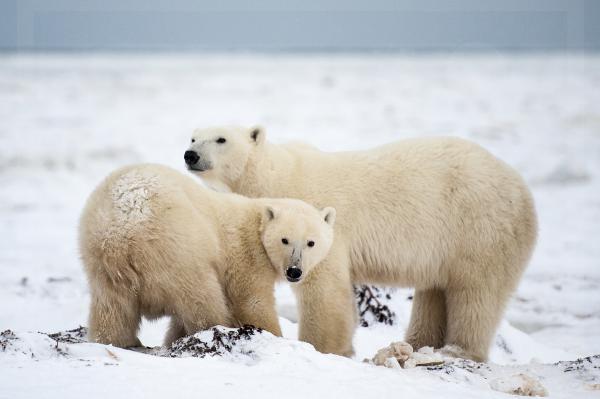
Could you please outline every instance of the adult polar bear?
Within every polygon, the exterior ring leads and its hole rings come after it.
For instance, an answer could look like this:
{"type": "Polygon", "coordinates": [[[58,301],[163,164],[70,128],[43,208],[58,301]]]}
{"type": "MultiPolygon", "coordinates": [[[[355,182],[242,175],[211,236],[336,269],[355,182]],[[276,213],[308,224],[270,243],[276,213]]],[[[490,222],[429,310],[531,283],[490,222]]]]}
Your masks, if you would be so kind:
{"type": "Polygon", "coordinates": [[[474,143],[455,138],[432,138],[403,140],[366,151],[327,153],[305,145],[277,145],[265,142],[265,130],[258,128],[227,127],[195,130],[185,158],[188,167],[214,186],[252,197],[290,197],[304,200],[316,206],[332,205],[338,210],[334,242],[328,257],[295,287],[300,311],[299,339],[312,343],[319,351],[346,355],[351,354],[355,315],[352,283],[367,283],[416,287],[410,324],[405,338],[413,347],[432,346],[459,356],[481,361],[487,359],[488,350],[510,294],[515,288],[527,264],[536,240],[537,222],[532,197],[521,177],[511,168],[474,143]]]}

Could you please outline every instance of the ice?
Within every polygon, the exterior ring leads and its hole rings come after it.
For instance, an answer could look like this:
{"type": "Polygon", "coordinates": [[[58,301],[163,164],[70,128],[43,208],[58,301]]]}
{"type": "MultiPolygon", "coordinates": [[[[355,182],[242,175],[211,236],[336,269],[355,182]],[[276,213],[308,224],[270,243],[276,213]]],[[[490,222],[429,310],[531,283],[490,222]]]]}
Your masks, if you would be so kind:
{"type": "MultiPolygon", "coordinates": [[[[110,54],[74,55],[0,54],[0,331],[11,329],[23,354],[0,350],[0,398],[59,397],[63,398],[240,396],[270,398],[334,395],[342,397],[507,397],[489,387],[491,381],[524,373],[539,380],[553,398],[598,396],[600,339],[600,113],[600,57],[596,55],[459,54],[377,55],[151,55],[110,54]],[[292,292],[286,284],[276,288],[284,338],[270,337],[252,350],[265,354],[254,360],[228,361],[222,358],[165,358],[88,343],[57,343],[69,356],[57,355],[55,340],[44,334],[87,325],[89,294],[77,247],[77,221],[86,199],[101,179],[118,167],[137,162],[160,162],[185,172],[182,158],[194,128],[219,124],[263,125],[270,141],[305,141],[327,151],[364,149],[393,140],[416,136],[453,135],[476,141],[517,169],[531,186],[540,220],[540,236],[532,261],[510,303],[491,350],[489,365],[456,363],[410,369],[390,369],[364,364],[359,360],[373,357],[379,349],[402,340],[410,318],[411,289],[395,289],[385,304],[394,315],[393,325],[374,323],[357,329],[354,341],[356,355],[352,360],[317,353],[309,344],[297,342],[297,314],[292,292]]],[[[146,346],[161,345],[168,320],[145,322],[139,336],[146,346]]]]}

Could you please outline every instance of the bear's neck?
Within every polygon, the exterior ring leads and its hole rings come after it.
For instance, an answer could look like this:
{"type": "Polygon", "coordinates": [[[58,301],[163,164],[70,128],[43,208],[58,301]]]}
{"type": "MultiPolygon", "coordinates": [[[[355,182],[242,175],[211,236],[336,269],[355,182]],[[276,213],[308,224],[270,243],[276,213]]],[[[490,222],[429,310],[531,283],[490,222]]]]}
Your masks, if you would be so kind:
{"type": "Polygon", "coordinates": [[[263,152],[255,159],[250,160],[242,177],[231,186],[232,191],[242,195],[255,198],[260,197],[268,197],[277,198],[287,196],[281,192],[279,182],[284,181],[292,181],[292,173],[297,168],[298,163],[295,155],[283,146],[265,142],[263,152]]]}

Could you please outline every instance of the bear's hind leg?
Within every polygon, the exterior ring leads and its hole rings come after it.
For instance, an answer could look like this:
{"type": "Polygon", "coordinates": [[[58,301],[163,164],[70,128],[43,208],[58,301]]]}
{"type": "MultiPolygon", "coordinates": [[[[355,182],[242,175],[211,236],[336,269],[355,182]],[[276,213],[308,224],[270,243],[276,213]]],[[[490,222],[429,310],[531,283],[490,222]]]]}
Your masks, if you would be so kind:
{"type": "Polygon", "coordinates": [[[412,345],[415,350],[425,346],[431,346],[435,348],[441,348],[444,344],[445,333],[447,321],[446,312],[446,301],[444,292],[440,289],[434,288],[432,289],[416,289],[414,296],[410,323],[405,337],[405,341],[412,345]]]}
{"type": "Polygon", "coordinates": [[[481,362],[487,360],[488,352],[497,327],[501,319],[506,301],[498,297],[499,293],[489,287],[465,288],[448,288],[446,292],[447,314],[448,320],[444,351],[454,356],[466,358],[481,362]]]}
{"type": "Polygon", "coordinates": [[[143,346],[136,335],[138,331],[141,318],[137,301],[133,295],[120,295],[110,288],[104,289],[97,289],[92,289],[92,298],[90,306],[89,327],[89,339],[94,342],[113,345],[121,348],[136,347],[143,346]]]}

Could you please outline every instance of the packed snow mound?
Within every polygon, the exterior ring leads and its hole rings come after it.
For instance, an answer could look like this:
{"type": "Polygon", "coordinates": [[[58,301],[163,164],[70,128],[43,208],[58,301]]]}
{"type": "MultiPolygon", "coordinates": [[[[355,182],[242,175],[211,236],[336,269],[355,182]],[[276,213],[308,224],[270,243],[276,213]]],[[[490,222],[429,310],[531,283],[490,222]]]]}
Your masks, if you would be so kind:
{"type": "Polygon", "coordinates": [[[161,357],[180,358],[217,358],[229,362],[251,365],[260,362],[268,362],[275,358],[281,359],[286,356],[293,356],[297,358],[313,359],[322,355],[310,344],[303,342],[275,336],[269,332],[253,326],[246,325],[239,328],[231,328],[220,326],[216,326],[179,339],[169,347],[161,347],[153,348],[147,353],[161,357]]]}
{"type": "Polygon", "coordinates": [[[0,335],[0,355],[16,357],[23,357],[32,359],[37,361],[44,359],[53,359],[59,357],[65,357],[69,355],[69,350],[67,346],[62,344],[62,342],[51,338],[49,334],[39,333],[16,333],[10,330],[5,330],[0,335]]]}
{"type": "Polygon", "coordinates": [[[118,349],[111,346],[101,345],[87,342],[87,328],[83,327],[78,328],[54,333],[32,332],[22,332],[16,333],[11,330],[6,330],[0,334],[0,361],[4,357],[8,357],[24,359],[30,359],[37,362],[61,359],[70,360],[101,360],[104,362],[118,358],[113,352],[118,349]]]}
{"type": "Polygon", "coordinates": [[[230,328],[219,326],[213,327],[207,330],[188,336],[180,338],[167,348],[161,348],[153,353],[160,356],[175,357],[194,357],[217,356],[226,356],[235,358],[237,356],[246,356],[251,357],[255,353],[254,349],[259,341],[264,341],[260,335],[264,333],[264,330],[248,325],[238,328],[230,328]]]}
{"type": "Polygon", "coordinates": [[[192,358],[219,357],[229,361],[239,361],[245,363],[258,361],[275,353],[279,354],[291,351],[298,353],[305,351],[309,353],[317,353],[311,345],[298,341],[277,337],[268,332],[253,326],[246,325],[239,328],[229,328],[221,326],[216,326],[189,336],[180,338],[169,347],[139,348],[123,349],[87,341],[87,328],[83,327],[54,333],[32,332],[18,333],[8,330],[0,333],[0,354],[16,356],[23,356],[37,360],[48,359],[53,359],[59,356],[74,358],[87,358],[99,352],[104,356],[108,352],[109,357],[115,359],[119,357],[116,353],[136,353],[160,357],[181,358],[192,358]]]}

